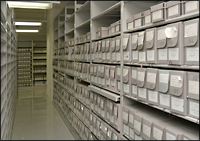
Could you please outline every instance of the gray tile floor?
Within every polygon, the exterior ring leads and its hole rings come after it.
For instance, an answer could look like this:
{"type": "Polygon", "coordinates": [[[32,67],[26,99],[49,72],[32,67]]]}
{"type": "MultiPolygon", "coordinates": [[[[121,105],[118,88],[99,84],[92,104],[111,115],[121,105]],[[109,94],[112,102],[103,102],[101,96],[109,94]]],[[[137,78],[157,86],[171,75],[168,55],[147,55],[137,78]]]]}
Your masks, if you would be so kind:
{"type": "Polygon", "coordinates": [[[53,102],[51,102],[47,96],[46,91],[46,86],[41,86],[43,87],[36,86],[38,87],[23,88],[19,88],[18,94],[18,98],[16,106],[16,111],[13,125],[13,129],[11,139],[14,140],[74,140],[74,139],[73,135],[72,135],[64,122],[56,109],[53,104],[53,102]]]}

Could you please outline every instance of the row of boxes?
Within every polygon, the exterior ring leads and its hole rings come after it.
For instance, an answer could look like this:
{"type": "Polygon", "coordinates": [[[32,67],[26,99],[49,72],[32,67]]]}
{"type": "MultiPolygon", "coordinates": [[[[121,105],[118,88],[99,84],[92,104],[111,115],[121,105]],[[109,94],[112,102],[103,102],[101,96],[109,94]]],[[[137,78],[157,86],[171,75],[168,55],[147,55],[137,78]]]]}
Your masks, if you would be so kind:
{"type": "Polygon", "coordinates": [[[178,17],[182,15],[193,13],[199,11],[198,5],[199,7],[199,1],[170,1],[168,2],[164,2],[150,7],[150,9],[146,11],[139,13],[135,15],[134,14],[132,18],[126,20],[127,26],[127,30],[131,30],[131,29],[139,27],[153,23],[162,21],[173,18],[178,17]]]}
{"type": "Polygon", "coordinates": [[[172,112],[186,116],[187,115],[194,118],[199,118],[199,72],[190,72],[182,71],[168,70],[148,68],[131,67],[125,66],[123,68],[123,91],[124,95],[128,95],[132,97],[136,97],[138,100],[146,102],[151,105],[154,105],[159,107],[168,109],[172,112]]]}
{"type": "Polygon", "coordinates": [[[117,33],[119,33],[121,30],[121,24],[120,20],[116,22],[111,24],[109,27],[99,27],[97,31],[96,32],[96,39],[105,37],[106,36],[111,35],[117,33]]]}
{"type": "Polygon", "coordinates": [[[190,20],[183,22],[179,22],[155,28],[147,29],[144,31],[139,32],[135,32],[131,34],[125,34],[123,38],[123,59],[126,64],[130,62],[135,63],[150,63],[163,64],[184,65],[182,64],[191,65],[199,65],[199,25],[199,18],[196,19],[190,20]]]}
{"type": "Polygon", "coordinates": [[[81,84],[75,83],[74,86],[74,90],[76,99],[77,99],[83,103],[87,106],[90,107],[90,91],[87,86],[81,84]]]}
{"type": "Polygon", "coordinates": [[[121,61],[120,57],[121,53],[120,55],[121,40],[121,36],[116,36],[116,37],[100,40],[101,41],[92,42],[91,53],[91,60],[97,62],[119,62],[121,61]]]}
{"type": "Polygon", "coordinates": [[[29,60],[21,60],[19,61],[18,59],[18,64],[31,63],[31,61],[29,60]]]}
{"type": "Polygon", "coordinates": [[[94,133],[93,134],[98,138],[96,139],[103,140],[119,140],[119,138],[120,134],[114,129],[100,118],[92,112],[90,112],[90,131],[94,133]]]}
{"type": "Polygon", "coordinates": [[[76,61],[87,61],[85,62],[90,61],[90,43],[86,43],[79,45],[75,46],[74,55],[76,61]]]}
{"type": "Polygon", "coordinates": [[[90,71],[89,73],[90,69],[90,64],[85,63],[81,63],[75,62],[74,65],[74,76],[80,78],[82,80],[88,81],[89,83],[90,79],[90,71]]]}
{"type": "MultiPolygon", "coordinates": [[[[60,44],[60,48],[62,48],[69,47],[74,45],[74,38],[70,39],[67,41],[65,41],[61,43],[60,44]]],[[[54,45],[54,48],[57,49],[58,49],[58,47],[54,45]]]]}
{"type": "Polygon", "coordinates": [[[28,55],[28,56],[32,54],[30,53],[18,53],[18,56],[21,56],[28,55]]]}
{"type": "Polygon", "coordinates": [[[92,84],[95,84],[108,89],[116,91],[120,91],[121,90],[120,85],[120,77],[121,75],[120,70],[120,66],[108,65],[92,64],[90,64],[90,80],[92,84]]]}
{"type": "Polygon", "coordinates": [[[53,98],[57,105],[59,105],[61,109],[66,116],[68,120],[69,120],[71,124],[74,128],[81,138],[81,139],[86,140],[93,140],[90,130],[87,128],[79,118],[67,105],[58,95],[59,94],[54,93],[53,98]]]}
{"type": "Polygon", "coordinates": [[[78,37],[76,37],[76,44],[82,43],[85,42],[90,41],[91,37],[91,33],[89,32],[88,32],[84,35],[82,35],[78,37]]]}
{"type": "Polygon", "coordinates": [[[22,71],[20,72],[27,71],[31,71],[31,68],[18,68],[18,71],[22,71]]]}
{"type": "Polygon", "coordinates": [[[189,124],[188,121],[182,120],[177,117],[171,117],[166,113],[161,113],[155,109],[144,105],[140,103],[132,103],[131,105],[127,105],[122,107],[122,127],[123,131],[122,133],[131,140],[182,140],[184,139],[195,140],[199,138],[198,128],[198,124],[189,124]]]}
{"type": "Polygon", "coordinates": [[[90,103],[91,111],[92,109],[95,113],[97,115],[101,117],[106,121],[113,127],[119,131],[121,129],[119,129],[120,124],[119,117],[119,103],[115,103],[114,101],[110,100],[105,97],[104,97],[97,93],[93,92],[90,91],[90,103]]]}
{"type": "Polygon", "coordinates": [[[31,49],[24,49],[18,48],[18,52],[26,52],[24,53],[30,52],[33,50],[31,49]]]}
{"type": "Polygon", "coordinates": [[[47,53],[47,49],[45,48],[34,48],[33,51],[33,53],[47,53]]]}

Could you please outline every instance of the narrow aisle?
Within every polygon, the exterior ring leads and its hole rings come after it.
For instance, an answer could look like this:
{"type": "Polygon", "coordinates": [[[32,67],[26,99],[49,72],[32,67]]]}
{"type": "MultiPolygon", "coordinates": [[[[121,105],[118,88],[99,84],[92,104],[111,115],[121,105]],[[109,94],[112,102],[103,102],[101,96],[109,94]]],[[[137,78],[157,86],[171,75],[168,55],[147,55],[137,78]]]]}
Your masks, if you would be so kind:
{"type": "Polygon", "coordinates": [[[47,96],[46,91],[46,86],[42,86],[44,87],[27,88],[19,89],[18,96],[18,100],[17,100],[15,117],[13,127],[12,135],[11,139],[14,140],[74,140],[74,138],[65,124],[57,111],[53,105],[53,101],[52,103],[47,96]]]}

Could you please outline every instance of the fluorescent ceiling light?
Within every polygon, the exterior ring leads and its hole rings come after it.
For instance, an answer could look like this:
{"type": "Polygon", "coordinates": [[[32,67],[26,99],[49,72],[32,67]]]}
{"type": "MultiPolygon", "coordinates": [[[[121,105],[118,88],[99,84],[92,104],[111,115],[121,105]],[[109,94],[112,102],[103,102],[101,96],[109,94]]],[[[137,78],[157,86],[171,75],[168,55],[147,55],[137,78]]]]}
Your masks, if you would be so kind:
{"type": "Polygon", "coordinates": [[[52,8],[52,3],[47,3],[33,2],[26,2],[12,1],[7,1],[8,4],[10,8],[25,8],[40,9],[48,9],[52,8]]]}
{"type": "Polygon", "coordinates": [[[38,30],[29,30],[20,29],[16,30],[16,32],[38,32],[38,30]]]}
{"type": "Polygon", "coordinates": [[[19,25],[32,26],[41,26],[41,22],[15,22],[15,25],[19,25]]]}

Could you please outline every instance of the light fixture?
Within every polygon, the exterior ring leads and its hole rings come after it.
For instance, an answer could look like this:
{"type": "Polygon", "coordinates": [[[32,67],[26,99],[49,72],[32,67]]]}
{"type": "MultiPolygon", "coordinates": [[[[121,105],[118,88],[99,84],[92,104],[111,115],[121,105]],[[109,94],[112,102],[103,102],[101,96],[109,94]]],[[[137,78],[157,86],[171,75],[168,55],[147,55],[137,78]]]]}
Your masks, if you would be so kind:
{"type": "Polygon", "coordinates": [[[17,29],[16,32],[38,32],[38,30],[27,30],[21,29],[17,29]]]}
{"type": "Polygon", "coordinates": [[[15,25],[19,25],[30,26],[41,26],[41,22],[15,22],[15,25]]]}
{"type": "Polygon", "coordinates": [[[48,9],[52,8],[52,3],[46,3],[42,2],[44,3],[36,2],[24,2],[20,1],[22,2],[18,1],[7,1],[8,4],[10,8],[24,8],[39,9],[48,9]]]}

